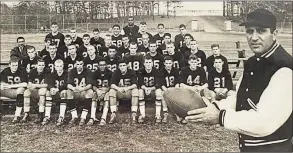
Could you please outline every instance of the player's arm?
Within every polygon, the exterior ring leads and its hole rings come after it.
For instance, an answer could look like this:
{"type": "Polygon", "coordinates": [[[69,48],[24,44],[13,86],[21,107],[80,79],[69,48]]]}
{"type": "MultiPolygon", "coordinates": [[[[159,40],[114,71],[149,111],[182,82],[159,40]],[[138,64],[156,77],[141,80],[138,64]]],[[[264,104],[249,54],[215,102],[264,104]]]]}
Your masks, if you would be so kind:
{"type": "Polygon", "coordinates": [[[113,90],[121,91],[121,89],[122,88],[118,87],[118,72],[116,69],[116,72],[115,70],[111,79],[111,83],[110,88],[115,89],[113,90]]]}
{"type": "Polygon", "coordinates": [[[74,77],[72,72],[74,71],[70,71],[68,75],[67,82],[67,88],[73,91],[77,90],[75,89],[77,88],[72,85],[73,83],[74,85],[74,77]]]}
{"type": "Polygon", "coordinates": [[[138,81],[137,76],[133,70],[131,73],[131,85],[127,87],[125,87],[125,90],[131,90],[137,88],[138,81]]]}
{"type": "Polygon", "coordinates": [[[92,74],[90,70],[87,70],[87,71],[86,75],[87,73],[85,80],[86,78],[86,86],[81,88],[80,91],[86,91],[92,88],[92,84],[93,80],[92,78],[92,74]]]}

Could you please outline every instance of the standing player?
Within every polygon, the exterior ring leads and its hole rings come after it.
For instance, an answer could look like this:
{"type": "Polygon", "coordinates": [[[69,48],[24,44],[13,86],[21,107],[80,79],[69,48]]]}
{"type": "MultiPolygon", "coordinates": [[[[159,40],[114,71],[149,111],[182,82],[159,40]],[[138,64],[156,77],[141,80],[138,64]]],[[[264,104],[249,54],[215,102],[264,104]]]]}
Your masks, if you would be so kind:
{"type": "Polygon", "coordinates": [[[129,47],[130,53],[125,55],[124,58],[127,63],[129,69],[133,70],[138,75],[139,70],[143,67],[143,56],[142,54],[138,54],[137,51],[138,48],[136,43],[134,42],[132,42],[129,47]]]}
{"type": "Polygon", "coordinates": [[[92,101],[93,93],[91,82],[91,72],[88,68],[84,68],[84,63],[82,58],[77,58],[75,63],[76,67],[71,70],[68,75],[67,86],[67,98],[68,102],[67,106],[69,111],[71,112],[72,118],[69,122],[69,124],[75,124],[78,118],[77,113],[77,105],[79,105],[83,106],[81,117],[79,124],[81,126],[85,124],[87,115],[89,110],[91,109],[91,105],[92,101]],[[79,104],[75,101],[80,100],[79,104]]]}
{"type": "Polygon", "coordinates": [[[57,22],[52,22],[51,27],[51,31],[52,29],[51,33],[47,34],[45,38],[46,40],[46,38],[50,38],[53,42],[55,42],[58,49],[62,46],[64,45],[64,40],[65,38],[63,34],[58,31],[58,27],[57,22]]]}
{"type": "Polygon", "coordinates": [[[5,68],[1,73],[0,78],[1,76],[0,88],[2,98],[3,97],[13,98],[15,99],[16,97],[16,106],[15,115],[13,120],[12,123],[16,123],[20,121],[20,117],[23,105],[24,96],[23,95],[24,92],[26,87],[27,87],[27,74],[24,70],[20,68],[18,58],[14,57],[12,57],[9,62],[9,67],[5,68]]]}
{"type": "MultiPolygon", "coordinates": [[[[197,58],[198,66],[204,68],[205,71],[207,71],[206,62],[206,55],[204,51],[198,49],[198,45],[196,40],[192,40],[190,43],[190,51],[188,51],[184,53],[184,57],[185,59],[189,59],[190,55],[195,55],[199,58],[197,58]]],[[[189,62],[187,62],[186,65],[189,65],[189,62]]]]}
{"type": "Polygon", "coordinates": [[[138,123],[143,123],[145,119],[146,114],[145,111],[145,100],[155,100],[155,115],[156,123],[160,123],[162,119],[161,116],[161,106],[162,96],[161,83],[160,79],[161,80],[159,72],[156,68],[153,67],[153,63],[152,58],[150,55],[146,55],[144,59],[144,68],[140,70],[139,76],[138,78],[139,94],[139,105],[140,115],[138,119],[138,123]]]}
{"type": "Polygon", "coordinates": [[[97,102],[99,102],[99,110],[102,110],[103,107],[103,112],[101,118],[100,125],[105,125],[106,123],[106,119],[109,108],[109,96],[110,84],[112,75],[112,71],[110,71],[107,67],[106,59],[105,58],[101,58],[99,62],[99,69],[93,72],[92,74],[93,84],[92,84],[94,92],[93,100],[91,110],[91,118],[88,123],[88,125],[93,125],[95,121],[98,121],[98,119],[96,119],[96,116],[97,102]]]}
{"type": "Polygon", "coordinates": [[[117,47],[113,45],[109,47],[108,52],[108,56],[105,57],[106,59],[108,69],[112,71],[113,72],[117,69],[118,63],[118,61],[122,58],[116,54],[117,52],[117,47]]]}
{"type": "Polygon", "coordinates": [[[216,57],[220,57],[224,63],[223,65],[223,69],[225,69],[229,70],[228,63],[228,62],[227,58],[220,53],[221,51],[219,45],[220,44],[213,44],[212,43],[211,48],[213,52],[213,55],[209,56],[206,60],[207,71],[209,72],[214,66],[214,62],[216,57]]]}
{"type": "Polygon", "coordinates": [[[189,34],[185,34],[184,37],[184,41],[181,47],[180,46],[180,51],[184,54],[189,51],[190,51],[191,47],[191,44],[190,44],[193,39],[191,35],[189,34]]]}
{"type": "Polygon", "coordinates": [[[128,25],[123,28],[123,31],[124,35],[128,36],[130,40],[130,42],[135,41],[136,41],[134,37],[135,36],[138,34],[139,28],[138,26],[134,24],[134,18],[132,17],[128,17],[128,25]]]}
{"type": "Polygon", "coordinates": [[[212,101],[224,99],[228,96],[233,96],[231,95],[235,92],[231,90],[233,89],[233,83],[232,81],[231,74],[228,69],[224,69],[223,64],[224,66],[224,62],[221,57],[217,56],[214,60],[214,68],[213,68],[209,71],[208,80],[208,87],[211,93],[212,99],[212,101]]]}
{"type": "Polygon", "coordinates": [[[146,34],[150,37],[148,37],[150,41],[151,39],[152,41],[153,37],[150,33],[146,31],[147,29],[147,25],[145,21],[142,21],[140,22],[139,31],[135,37],[135,38],[134,42],[135,41],[139,44],[137,45],[142,45],[142,35],[144,34],[146,34]]]}
{"type": "MultiPolygon", "coordinates": [[[[170,88],[179,87],[179,70],[175,67],[172,66],[174,65],[173,58],[169,56],[166,56],[164,59],[164,68],[162,68],[159,72],[162,76],[163,82],[162,80],[162,85],[161,90],[162,88],[162,94],[163,96],[163,92],[167,91],[170,88]]],[[[167,105],[164,99],[162,99],[162,103],[163,117],[162,121],[163,123],[167,123],[168,121],[168,110],[167,105]]]]}
{"type": "Polygon", "coordinates": [[[90,40],[90,44],[94,46],[98,49],[103,46],[105,46],[105,42],[103,38],[99,36],[100,32],[101,31],[97,28],[96,27],[93,31],[93,36],[90,40]]]}
{"type": "Polygon", "coordinates": [[[119,25],[115,24],[115,26],[114,24],[112,28],[113,34],[111,37],[112,39],[112,45],[114,45],[118,48],[120,48],[122,45],[122,38],[123,36],[121,34],[121,29],[119,25]]]}
{"type": "Polygon", "coordinates": [[[123,45],[118,49],[117,55],[118,55],[123,58],[125,55],[126,53],[127,55],[130,51],[129,50],[129,45],[130,45],[128,36],[124,35],[123,34],[122,41],[123,45]]]}
{"type": "Polygon", "coordinates": [[[109,123],[111,124],[115,122],[116,121],[117,101],[122,100],[131,100],[131,106],[132,118],[134,122],[136,120],[138,105],[138,92],[137,85],[138,81],[137,80],[137,76],[134,71],[127,68],[127,65],[125,60],[121,59],[119,62],[119,66],[117,70],[113,73],[113,75],[111,79],[111,88],[109,92],[110,102],[110,109],[112,114],[111,115],[109,123]]]}
{"type": "Polygon", "coordinates": [[[47,90],[48,85],[45,83],[45,79],[48,73],[48,72],[45,68],[45,62],[43,59],[39,59],[37,63],[37,68],[32,70],[29,74],[28,84],[27,88],[24,93],[24,114],[25,114],[22,120],[22,122],[24,122],[28,121],[29,117],[30,105],[31,99],[33,99],[38,102],[39,109],[38,110],[38,117],[35,121],[35,123],[41,123],[44,117],[45,107],[45,98],[47,90]]]}
{"type": "Polygon", "coordinates": [[[57,51],[57,55],[58,54],[62,55],[64,59],[67,58],[68,54],[69,54],[68,51],[68,47],[71,43],[72,45],[72,37],[69,35],[65,35],[65,40],[64,38],[65,45],[61,46],[57,51]]]}
{"type": "Polygon", "coordinates": [[[182,53],[179,51],[175,51],[175,48],[174,43],[171,42],[171,43],[166,44],[167,52],[168,52],[167,56],[169,56],[173,58],[173,66],[178,69],[180,70],[181,68],[185,67],[184,57],[182,53]]]}
{"type": "Polygon", "coordinates": [[[82,46],[83,42],[82,38],[78,36],[77,37],[76,30],[77,29],[73,28],[71,29],[70,30],[70,34],[72,38],[72,43],[76,45],[76,47],[78,47],[82,46]]]}
{"type": "Polygon", "coordinates": [[[68,72],[64,70],[64,63],[62,60],[58,59],[59,60],[56,60],[54,64],[55,66],[55,71],[46,77],[45,82],[48,86],[48,90],[46,94],[45,111],[45,118],[44,118],[42,123],[43,125],[47,124],[50,120],[52,103],[53,102],[58,105],[59,103],[60,107],[59,118],[58,117],[57,124],[55,125],[59,126],[64,124],[65,113],[66,109],[66,105],[67,99],[66,101],[67,95],[67,84],[68,72]]]}
{"type": "Polygon", "coordinates": [[[149,45],[150,52],[146,55],[150,55],[152,58],[154,64],[152,65],[159,70],[163,67],[163,65],[164,57],[160,54],[157,52],[157,46],[155,41],[151,41],[149,45]]]}
{"type": "Polygon", "coordinates": [[[97,54],[96,53],[96,48],[92,45],[91,45],[87,47],[87,52],[88,56],[84,59],[84,65],[93,72],[97,70],[98,69],[98,65],[99,61],[102,57],[101,57],[97,54]]]}
{"type": "MultiPolygon", "coordinates": [[[[167,55],[168,53],[166,48],[166,44],[173,42],[171,40],[171,34],[169,33],[165,33],[164,38],[164,40],[163,40],[161,45],[159,46],[157,50],[159,51],[157,52],[163,55],[167,55]]],[[[178,50],[175,46],[175,50],[178,51],[178,50]]]]}
{"type": "Polygon", "coordinates": [[[143,55],[144,56],[150,51],[149,46],[149,35],[147,34],[142,34],[142,44],[138,46],[138,49],[139,53],[143,55]]]}
{"type": "Polygon", "coordinates": [[[155,34],[153,38],[157,45],[157,47],[161,46],[163,43],[164,37],[166,33],[165,34],[165,29],[164,25],[165,24],[159,23],[157,27],[158,29],[158,33],[156,35],[155,34]]]}
{"type": "Polygon", "coordinates": [[[105,46],[102,46],[99,50],[99,55],[103,57],[109,56],[108,55],[108,50],[111,45],[112,47],[112,40],[111,35],[107,34],[106,34],[104,39],[105,41],[105,46]]]}
{"type": "Polygon", "coordinates": [[[49,56],[46,56],[43,58],[45,62],[46,68],[49,68],[51,71],[52,73],[54,70],[54,62],[58,59],[64,60],[63,59],[62,55],[60,55],[56,53],[57,51],[57,47],[55,43],[51,43],[49,46],[49,54],[50,52],[49,56]]]}
{"type": "Polygon", "coordinates": [[[65,70],[69,71],[75,67],[75,63],[76,59],[81,58],[82,58],[82,56],[77,54],[77,50],[76,45],[72,43],[72,45],[71,43],[68,47],[69,56],[64,60],[65,65],[64,69],[65,67],[65,70]]]}
{"type": "MultiPolygon", "coordinates": [[[[178,48],[179,48],[183,46],[184,38],[184,37],[187,33],[186,32],[186,26],[184,24],[180,24],[182,25],[179,25],[180,34],[176,35],[175,38],[175,47],[178,48]]],[[[193,37],[192,38],[193,40],[193,37]]]]}
{"type": "Polygon", "coordinates": [[[38,59],[40,59],[39,55],[38,57],[35,49],[35,47],[31,46],[29,46],[27,47],[28,57],[27,57],[23,60],[22,65],[21,67],[25,70],[26,70],[27,73],[30,73],[31,70],[37,67],[37,63],[38,59]]]}

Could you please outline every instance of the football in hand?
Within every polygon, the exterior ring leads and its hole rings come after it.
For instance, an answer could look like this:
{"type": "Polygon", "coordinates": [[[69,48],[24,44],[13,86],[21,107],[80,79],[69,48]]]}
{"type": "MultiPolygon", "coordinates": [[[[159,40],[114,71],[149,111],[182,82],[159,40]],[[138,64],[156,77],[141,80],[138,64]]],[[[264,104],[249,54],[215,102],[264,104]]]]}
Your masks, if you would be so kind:
{"type": "Polygon", "coordinates": [[[165,101],[167,104],[169,112],[173,113],[178,115],[178,116],[183,118],[187,116],[187,113],[188,111],[200,108],[206,107],[206,105],[201,96],[196,92],[189,89],[181,88],[171,88],[164,92],[163,97],[165,101]]]}

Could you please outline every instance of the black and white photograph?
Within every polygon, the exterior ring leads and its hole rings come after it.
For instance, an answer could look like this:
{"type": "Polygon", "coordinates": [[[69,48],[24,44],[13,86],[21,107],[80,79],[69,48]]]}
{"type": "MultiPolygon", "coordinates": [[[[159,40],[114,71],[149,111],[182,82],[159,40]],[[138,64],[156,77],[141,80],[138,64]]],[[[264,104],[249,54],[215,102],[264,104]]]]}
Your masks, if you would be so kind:
{"type": "Polygon", "coordinates": [[[229,0],[215,1],[162,0],[126,1],[87,0],[75,1],[58,0],[38,1],[5,0],[0,2],[0,121],[0,152],[292,152],[293,141],[292,122],[292,67],[292,26],[293,20],[292,1],[233,1],[229,0]]]}

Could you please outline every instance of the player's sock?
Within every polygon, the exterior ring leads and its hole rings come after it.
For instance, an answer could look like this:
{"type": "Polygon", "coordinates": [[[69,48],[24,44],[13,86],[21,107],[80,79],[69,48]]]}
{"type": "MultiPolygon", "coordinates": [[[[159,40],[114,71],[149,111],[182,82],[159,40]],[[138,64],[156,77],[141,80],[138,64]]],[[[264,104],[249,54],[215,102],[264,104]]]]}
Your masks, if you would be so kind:
{"type": "Polygon", "coordinates": [[[68,110],[71,112],[72,118],[78,118],[77,113],[76,107],[75,104],[75,100],[73,99],[68,99],[68,104],[67,102],[68,110]]]}
{"type": "Polygon", "coordinates": [[[91,108],[91,118],[95,119],[96,117],[97,103],[97,101],[92,101],[91,108]]]}
{"type": "Polygon", "coordinates": [[[105,119],[105,121],[109,110],[109,101],[105,101],[104,103],[103,112],[101,118],[105,119]]]}
{"type": "Polygon", "coordinates": [[[78,110],[74,109],[71,111],[72,118],[78,118],[77,111],[78,110]]]}
{"type": "Polygon", "coordinates": [[[155,105],[155,115],[159,117],[161,116],[161,101],[160,100],[156,100],[155,105]]]}
{"type": "Polygon", "coordinates": [[[45,111],[45,96],[40,96],[39,103],[39,111],[40,113],[44,113],[45,111]]]}
{"type": "Polygon", "coordinates": [[[162,109],[164,113],[168,112],[168,108],[166,103],[165,100],[162,100],[162,109]]]}
{"type": "Polygon", "coordinates": [[[16,109],[15,114],[16,117],[20,117],[22,109],[22,107],[18,107],[17,105],[16,109]]]}
{"type": "Polygon", "coordinates": [[[52,105],[52,101],[47,100],[45,104],[45,117],[51,118],[50,117],[52,105]]]}
{"type": "Polygon", "coordinates": [[[24,97],[24,106],[23,104],[24,113],[29,113],[30,109],[30,97],[24,97]]]}
{"type": "Polygon", "coordinates": [[[139,103],[139,108],[141,116],[145,117],[146,113],[145,115],[145,101],[144,100],[140,100],[139,103]]]}
{"type": "Polygon", "coordinates": [[[138,106],[131,106],[131,112],[135,112],[136,113],[138,109],[138,106]]]}
{"type": "Polygon", "coordinates": [[[111,113],[115,113],[117,110],[117,105],[112,105],[114,106],[110,106],[111,113]]]}
{"type": "Polygon", "coordinates": [[[64,118],[65,117],[66,107],[66,99],[61,99],[60,104],[60,112],[59,117],[63,117],[64,118]]]}

